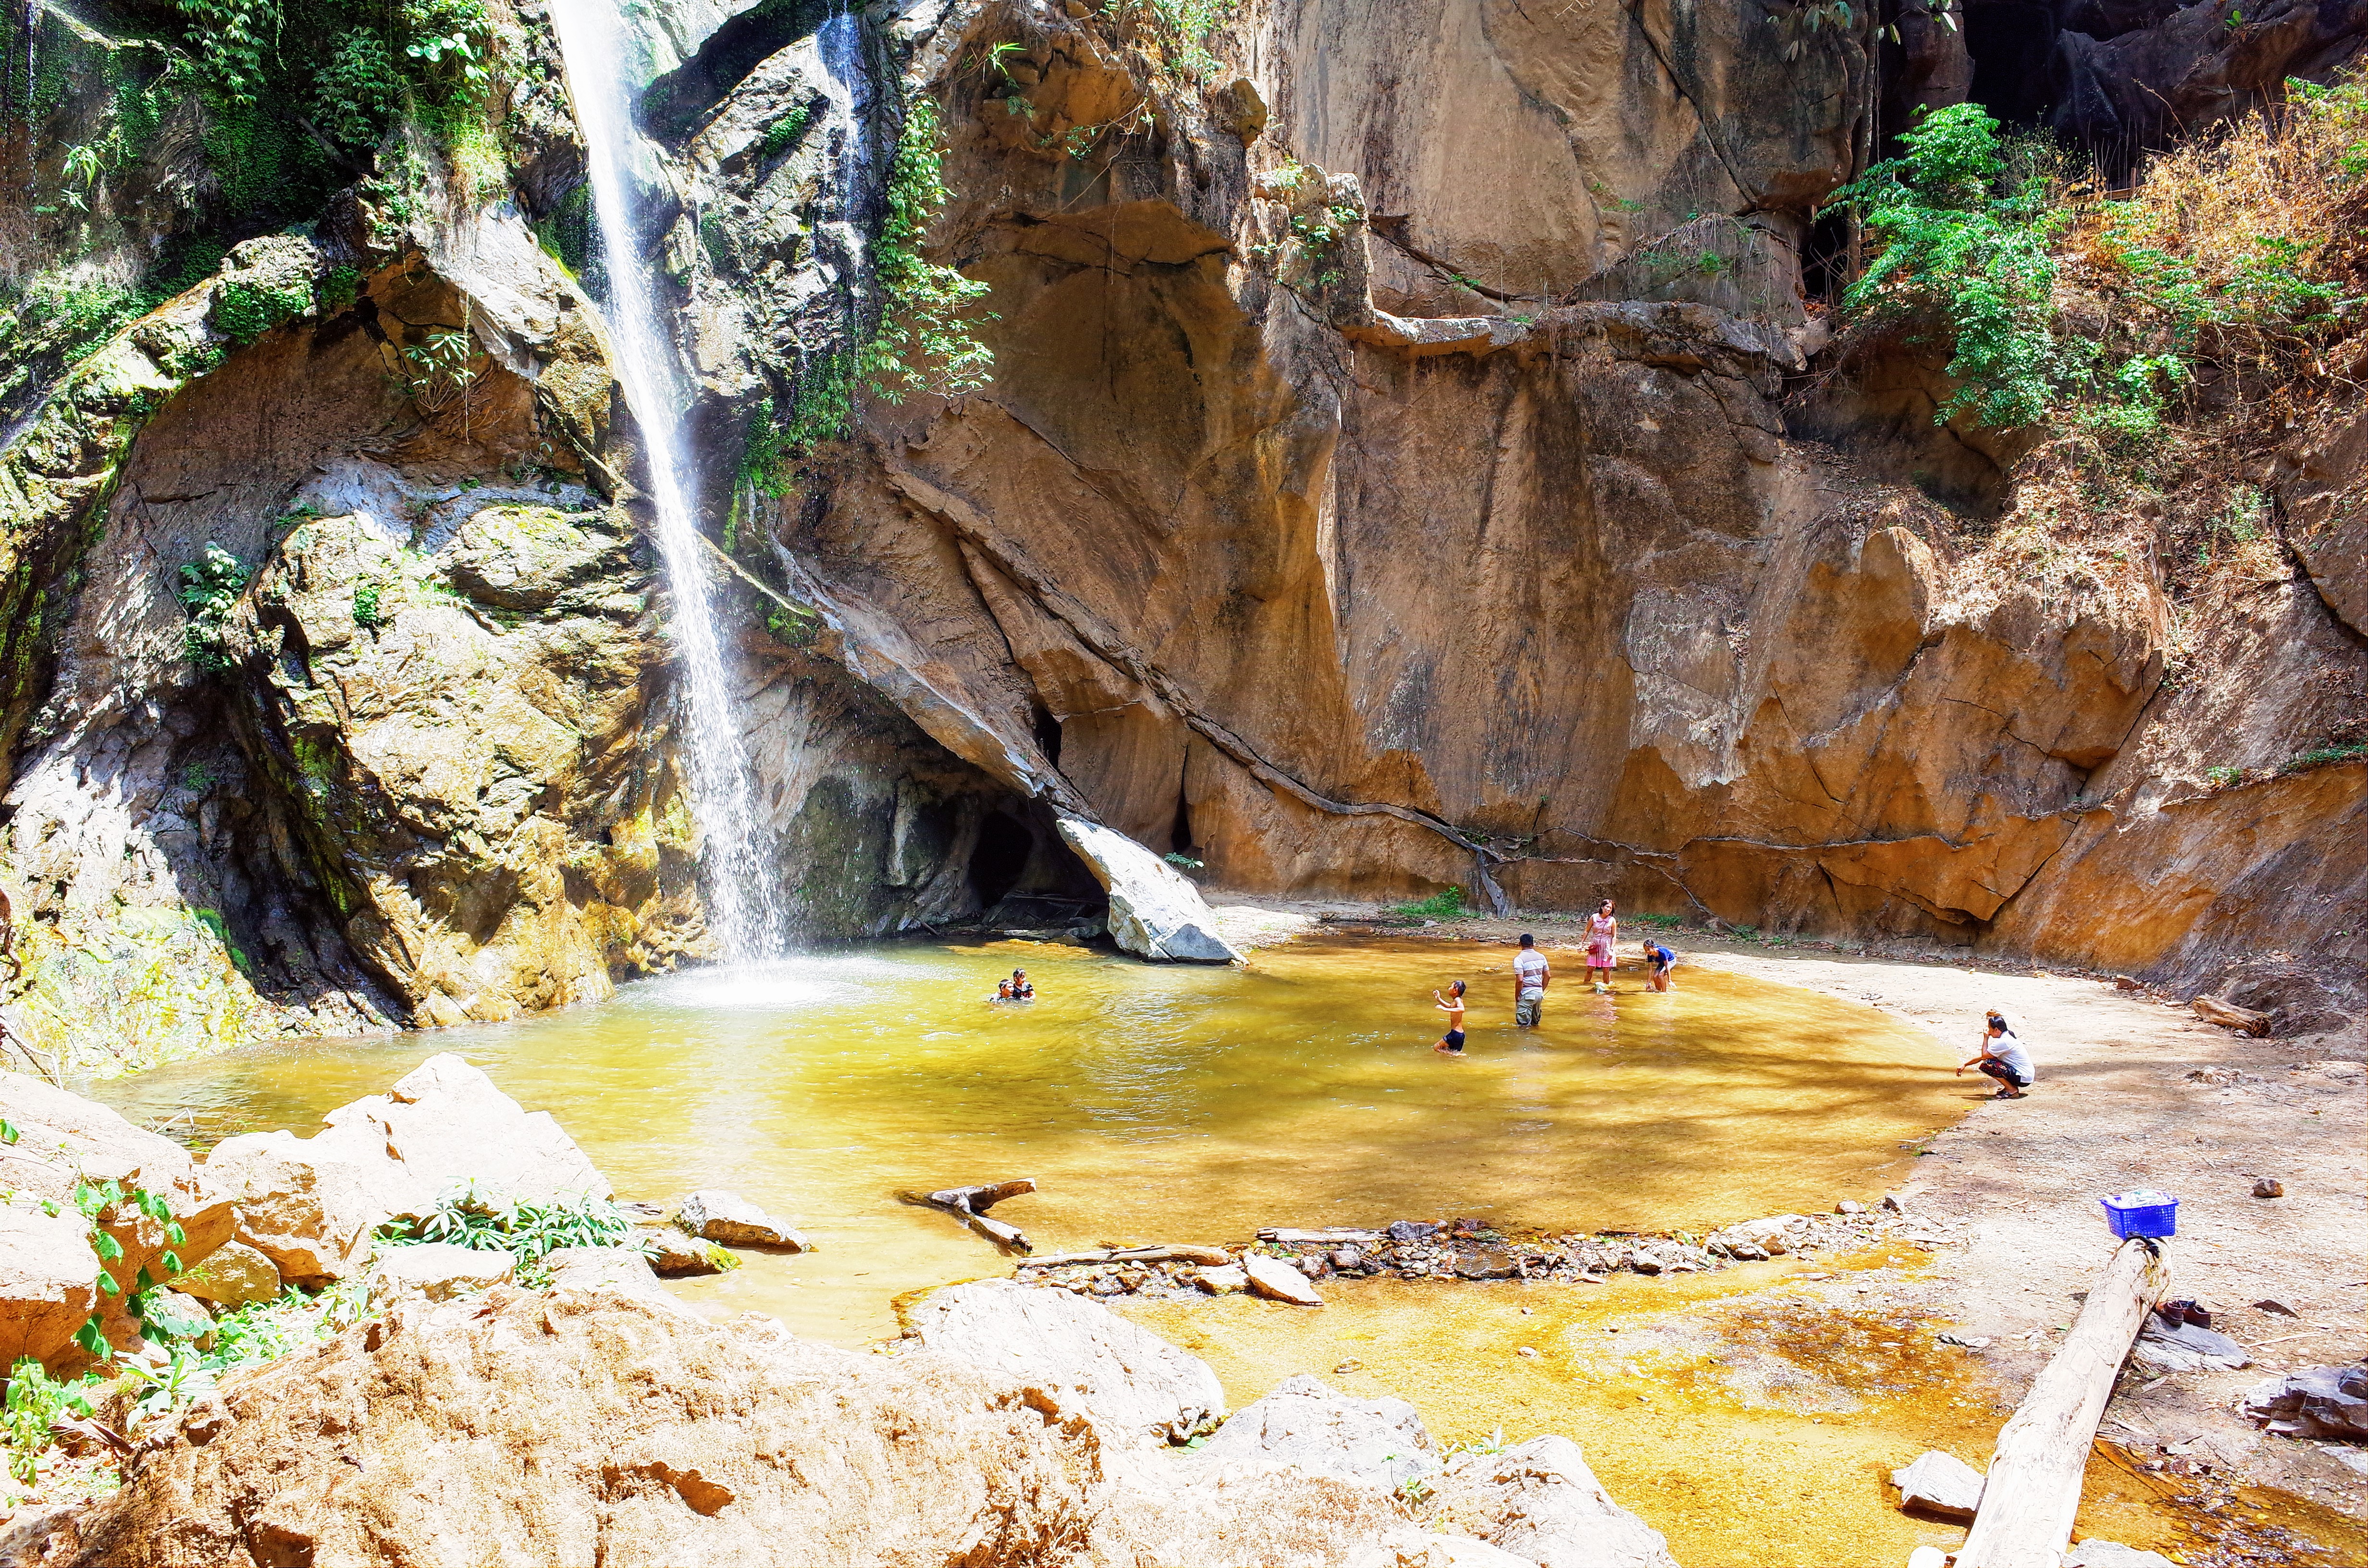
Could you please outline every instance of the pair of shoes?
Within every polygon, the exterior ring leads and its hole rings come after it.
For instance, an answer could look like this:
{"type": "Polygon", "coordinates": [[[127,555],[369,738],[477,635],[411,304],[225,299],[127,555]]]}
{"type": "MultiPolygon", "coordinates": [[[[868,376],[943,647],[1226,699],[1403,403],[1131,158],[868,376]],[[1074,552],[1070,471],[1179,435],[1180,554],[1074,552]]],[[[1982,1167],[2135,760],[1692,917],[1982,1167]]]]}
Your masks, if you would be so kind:
{"type": "Polygon", "coordinates": [[[1990,1097],[1999,1100],[2019,1099],[2025,1096],[2023,1092],[2002,1087],[1990,1097]]]}

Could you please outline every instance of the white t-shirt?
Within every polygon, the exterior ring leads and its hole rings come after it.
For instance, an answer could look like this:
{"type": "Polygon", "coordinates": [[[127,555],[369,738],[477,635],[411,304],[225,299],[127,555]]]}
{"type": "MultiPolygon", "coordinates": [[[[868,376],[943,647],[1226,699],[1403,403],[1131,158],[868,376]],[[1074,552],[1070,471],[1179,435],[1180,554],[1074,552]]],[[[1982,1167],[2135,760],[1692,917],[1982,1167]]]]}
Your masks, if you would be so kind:
{"type": "Polygon", "coordinates": [[[1986,1048],[1989,1053],[2007,1066],[2025,1085],[2035,1081],[2035,1070],[2019,1038],[2011,1030],[1986,1040],[1986,1048]]]}
{"type": "Polygon", "coordinates": [[[1543,977],[1548,968],[1548,961],[1543,954],[1533,949],[1520,950],[1513,963],[1518,982],[1517,994],[1519,1000],[1543,996],[1545,987],[1543,977]]]}

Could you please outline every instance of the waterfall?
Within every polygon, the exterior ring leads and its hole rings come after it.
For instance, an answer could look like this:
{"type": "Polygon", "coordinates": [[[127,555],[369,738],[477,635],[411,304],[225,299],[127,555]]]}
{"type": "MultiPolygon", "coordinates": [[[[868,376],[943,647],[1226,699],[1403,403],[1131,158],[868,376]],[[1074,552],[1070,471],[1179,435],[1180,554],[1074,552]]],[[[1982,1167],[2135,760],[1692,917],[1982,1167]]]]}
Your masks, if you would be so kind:
{"type": "Polygon", "coordinates": [[[744,961],[769,957],[780,945],[782,925],[717,630],[704,541],[700,535],[681,413],[687,402],[652,281],[653,268],[637,244],[635,156],[646,151],[633,121],[631,99],[639,74],[618,0],[557,0],[552,10],[576,118],[586,146],[590,184],[609,287],[606,318],[620,385],[642,438],[657,542],[674,606],[669,631],[678,655],[685,701],[677,753],[686,759],[701,834],[711,922],[726,960],[744,961]]]}

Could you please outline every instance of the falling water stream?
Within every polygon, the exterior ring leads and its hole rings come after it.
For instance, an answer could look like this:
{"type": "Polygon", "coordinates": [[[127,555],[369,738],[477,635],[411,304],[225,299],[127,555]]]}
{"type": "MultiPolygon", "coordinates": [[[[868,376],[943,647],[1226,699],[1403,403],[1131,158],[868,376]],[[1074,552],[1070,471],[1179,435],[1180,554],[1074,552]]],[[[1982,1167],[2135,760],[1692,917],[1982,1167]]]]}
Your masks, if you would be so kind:
{"type": "Polygon", "coordinates": [[[630,108],[637,58],[614,0],[563,0],[552,8],[576,119],[586,145],[589,177],[609,284],[606,315],[618,378],[641,436],[657,543],[673,600],[671,633],[678,653],[685,697],[679,754],[686,759],[703,838],[710,920],[726,960],[748,961],[777,951],[784,933],[716,622],[687,458],[681,385],[652,284],[652,267],[641,252],[633,164],[643,145],[630,108]]]}

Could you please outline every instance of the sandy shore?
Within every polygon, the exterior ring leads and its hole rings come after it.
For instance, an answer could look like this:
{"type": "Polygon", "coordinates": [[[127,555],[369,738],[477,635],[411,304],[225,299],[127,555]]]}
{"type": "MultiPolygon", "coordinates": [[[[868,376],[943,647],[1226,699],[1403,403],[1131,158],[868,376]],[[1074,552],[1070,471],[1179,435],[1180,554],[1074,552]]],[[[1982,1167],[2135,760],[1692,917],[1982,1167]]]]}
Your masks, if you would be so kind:
{"type": "MultiPolygon", "coordinates": [[[[2368,1263],[2368,1030],[2262,1040],[2203,1023],[2186,1009],[2099,977],[1971,965],[1902,947],[1879,954],[1741,940],[1679,928],[1663,935],[1682,959],[1869,1005],[1930,1031],[1962,1058],[1974,1054],[1982,1009],[1998,1005],[2015,1015],[2035,1058],[2040,1083],[2022,1101],[1991,1101],[1989,1080],[1966,1074],[1964,1119],[1931,1139],[1897,1197],[1949,1239],[1933,1247],[1918,1288],[1972,1335],[1993,1340],[1983,1358],[2002,1398],[2016,1398],[2050,1355],[2113,1244],[2097,1204],[2099,1195],[2137,1186],[2164,1189],[2181,1199],[2180,1237],[2170,1246],[2174,1292],[2209,1306],[2215,1327],[2247,1346],[2257,1365],[2235,1372],[2159,1376],[2126,1369],[2100,1432],[2135,1475],[2210,1487],[2273,1486],[2356,1518],[2368,1518],[2368,1455],[2341,1445],[2266,1438],[2234,1412],[2236,1395],[2275,1372],[2359,1359],[2367,1351],[2368,1263]],[[2250,1196],[2260,1176],[2283,1182],[2283,1199],[2250,1196]]],[[[1313,928],[1352,926],[1383,913],[1375,905],[1230,902],[1219,913],[1235,939],[1265,946],[1313,928]]],[[[1580,979],[1577,923],[1531,915],[1520,924],[1466,919],[1392,934],[1504,939],[1533,929],[1566,984],[1580,979]]],[[[1639,983],[1629,946],[1619,987],[1639,983]]]]}

